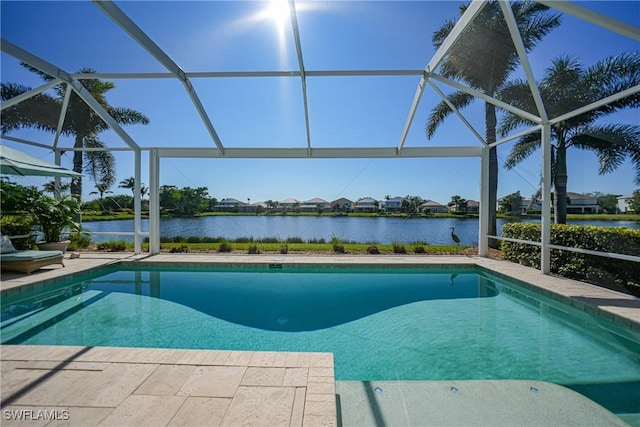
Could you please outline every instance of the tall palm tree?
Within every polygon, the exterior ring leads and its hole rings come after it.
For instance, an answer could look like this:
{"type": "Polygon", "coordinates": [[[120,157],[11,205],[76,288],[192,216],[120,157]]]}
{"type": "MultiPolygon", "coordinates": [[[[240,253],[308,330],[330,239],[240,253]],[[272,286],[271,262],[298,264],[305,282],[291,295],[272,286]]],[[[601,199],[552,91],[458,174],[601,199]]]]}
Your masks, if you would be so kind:
{"type": "MultiPolygon", "coordinates": [[[[505,20],[498,2],[489,0],[450,50],[441,66],[440,73],[445,77],[465,83],[469,86],[491,96],[495,96],[498,91],[507,81],[509,76],[517,67],[519,59],[505,20]]],[[[560,15],[547,13],[548,7],[532,1],[525,1],[510,4],[526,50],[531,51],[543,37],[560,24],[560,15]]],[[[492,147],[489,154],[489,235],[496,235],[496,208],[498,177],[497,149],[492,147]]],[[[432,111],[427,121],[426,134],[429,139],[433,136],[438,126],[453,112],[443,100],[432,111]]],[[[487,102],[485,106],[485,139],[488,144],[496,142],[496,106],[487,102]]],[[[468,106],[476,98],[464,92],[456,91],[446,97],[458,110],[468,106]]],[[[440,47],[455,25],[456,20],[450,20],[434,33],[432,41],[436,48],[440,47]]],[[[468,6],[460,6],[460,16],[464,13],[468,6]]],[[[498,245],[492,238],[489,243],[493,247],[498,245]]]]}
{"type": "MultiPolygon", "coordinates": [[[[58,85],[53,88],[54,95],[43,93],[30,98],[4,110],[1,119],[0,128],[4,134],[22,128],[33,128],[55,133],[65,95],[65,85],[58,85]]],[[[74,91],[70,98],[61,134],[75,137],[74,148],[105,148],[104,143],[97,137],[101,132],[107,130],[108,126],[74,91]]],[[[96,183],[115,183],[115,164],[113,155],[106,151],[74,151],[73,170],[79,173],[85,173],[96,183]]],[[[132,109],[110,106],[105,94],[116,86],[113,82],[96,79],[84,79],[80,81],[88,91],[107,111],[121,125],[136,124],[146,124],[150,121],[141,113],[132,109]]],[[[32,89],[16,83],[1,83],[1,100],[7,100],[32,89]]],[[[82,195],[82,178],[77,178],[72,181],[71,194],[82,195]]],[[[26,64],[22,64],[28,69],[38,74],[46,81],[50,81],[54,78],[26,64]]],[[[94,74],[95,70],[84,67],[77,72],[84,74],[94,74]]]]}
{"type": "Polygon", "coordinates": [[[104,204],[104,195],[107,194],[114,193],[108,189],[113,185],[111,184],[106,183],[102,182],[100,182],[94,185],[97,191],[94,191],[88,194],[94,195],[92,194],[98,194],[99,196],[99,200],[101,209],[104,213],[105,209],[104,204]]]}
{"type": "MultiPolygon", "coordinates": [[[[599,174],[610,173],[621,165],[627,157],[631,160],[635,169],[635,183],[640,185],[640,127],[636,124],[600,124],[597,120],[622,109],[640,107],[640,93],[622,99],[551,126],[552,150],[552,181],[554,188],[554,218],[556,223],[566,224],[567,198],[567,150],[571,147],[593,151],[599,158],[599,174]]],[[[605,58],[587,69],[578,60],[569,56],[561,56],[553,61],[538,86],[549,117],[553,118],[640,84],[640,51],[605,58]]],[[[537,132],[522,137],[517,140],[505,163],[510,170],[538,149],[541,143],[541,133],[537,132]]],[[[509,99],[512,104],[527,111],[535,111],[533,99],[527,89],[527,82],[516,80],[504,86],[499,96],[504,99],[509,99]]],[[[508,112],[504,118],[499,129],[500,134],[505,135],[520,126],[531,123],[508,112]]]]}

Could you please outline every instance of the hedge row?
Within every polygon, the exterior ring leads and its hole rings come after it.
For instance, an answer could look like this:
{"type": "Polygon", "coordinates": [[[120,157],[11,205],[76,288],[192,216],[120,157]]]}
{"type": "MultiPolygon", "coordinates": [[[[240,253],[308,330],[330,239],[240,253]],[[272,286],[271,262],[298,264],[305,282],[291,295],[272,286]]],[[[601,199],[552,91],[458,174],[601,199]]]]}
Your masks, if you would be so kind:
{"type": "MultiPolygon", "coordinates": [[[[603,286],[621,290],[640,296],[640,263],[563,250],[551,249],[551,271],[562,276],[576,279],[603,286]]],[[[551,244],[611,253],[640,256],[640,230],[614,227],[551,224],[551,244]]],[[[540,268],[540,247],[527,244],[510,242],[502,240],[502,249],[507,260],[524,263],[536,268],[540,268]]],[[[502,237],[541,242],[541,225],[534,223],[508,223],[502,227],[502,237]]]]}

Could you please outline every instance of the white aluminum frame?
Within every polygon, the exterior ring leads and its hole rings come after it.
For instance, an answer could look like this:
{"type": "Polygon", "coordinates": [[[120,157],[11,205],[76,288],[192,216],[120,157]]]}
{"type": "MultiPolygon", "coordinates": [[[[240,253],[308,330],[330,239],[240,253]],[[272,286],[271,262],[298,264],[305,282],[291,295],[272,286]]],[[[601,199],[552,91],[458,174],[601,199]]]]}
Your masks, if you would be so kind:
{"type": "MultiPolygon", "coordinates": [[[[94,4],[152,56],[167,69],[169,73],[117,73],[71,74],[2,38],[0,47],[2,51],[54,77],[54,80],[10,100],[3,102],[0,108],[5,109],[61,83],[65,84],[67,89],[55,137],[52,146],[1,134],[3,139],[54,150],[59,165],[61,151],[72,151],[57,146],[72,89],[116,132],[129,148],[107,148],[112,151],[125,150],[134,152],[134,234],[136,254],[141,252],[141,214],[140,184],[141,180],[141,151],[149,151],[149,224],[150,254],[159,253],[159,182],[161,158],[277,158],[290,159],[313,158],[404,158],[443,157],[477,157],[480,161],[480,195],[479,256],[486,256],[488,252],[488,237],[499,238],[488,234],[488,213],[489,149],[532,132],[542,131],[542,220],[541,243],[504,238],[541,247],[541,273],[548,274],[550,270],[550,249],[561,249],[640,262],[640,257],[591,251],[554,245],[550,244],[551,144],[551,125],[629,95],[640,92],[640,85],[555,118],[548,118],[508,0],[498,0],[510,32],[538,110],[538,115],[526,112],[435,73],[436,69],[465,29],[486,4],[483,0],[473,0],[428,64],[421,70],[306,70],[303,59],[303,51],[298,28],[295,0],[288,0],[293,34],[298,62],[298,70],[282,71],[224,71],[185,72],[132,20],[111,0],[93,0],[94,4]],[[313,148],[306,87],[307,77],[420,76],[417,88],[396,147],[328,148],[313,148]],[[190,80],[194,78],[222,78],[227,77],[255,78],[260,77],[287,78],[301,78],[306,135],[306,148],[225,148],[217,133],[190,80]],[[177,79],[182,83],[214,144],[213,148],[167,147],[141,148],[80,84],[79,80],[88,78],[125,79],[177,79]],[[445,146],[403,147],[424,91],[428,85],[444,100],[479,142],[479,146],[449,147],[445,146]],[[469,94],[532,121],[535,125],[489,145],[458,110],[448,103],[444,94],[435,83],[436,81],[469,94]]],[[[640,42],[640,29],[567,1],[537,0],[543,4],[640,42]]]]}

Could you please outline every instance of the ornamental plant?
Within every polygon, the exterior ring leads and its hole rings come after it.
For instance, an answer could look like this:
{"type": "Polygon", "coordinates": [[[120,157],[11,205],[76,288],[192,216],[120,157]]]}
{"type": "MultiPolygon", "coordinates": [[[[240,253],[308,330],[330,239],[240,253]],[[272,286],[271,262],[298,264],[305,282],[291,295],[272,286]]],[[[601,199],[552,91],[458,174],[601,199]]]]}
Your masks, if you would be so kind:
{"type": "Polygon", "coordinates": [[[42,232],[46,242],[60,242],[64,233],[68,233],[76,231],[80,231],[80,225],[76,220],[80,215],[80,204],[75,197],[69,195],[58,198],[54,198],[43,195],[39,195],[32,199],[29,208],[29,214],[34,220],[42,232]]]}

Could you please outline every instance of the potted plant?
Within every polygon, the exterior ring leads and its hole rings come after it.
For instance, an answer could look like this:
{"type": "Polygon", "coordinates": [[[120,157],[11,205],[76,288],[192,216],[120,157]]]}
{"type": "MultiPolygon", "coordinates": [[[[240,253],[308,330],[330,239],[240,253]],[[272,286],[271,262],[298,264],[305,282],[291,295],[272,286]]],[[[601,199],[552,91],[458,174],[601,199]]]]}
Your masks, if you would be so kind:
{"type": "Polygon", "coordinates": [[[30,208],[30,212],[43,235],[44,239],[44,243],[39,243],[38,246],[41,250],[60,250],[64,252],[71,241],[63,239],[63,236],[68,236],[69,232],[79,231],[80,225],[76,220],[80,215],[80,205],[78,201],[75,197],[67,195],[57,199],[42,195],[33,199],[30,208]]]}

